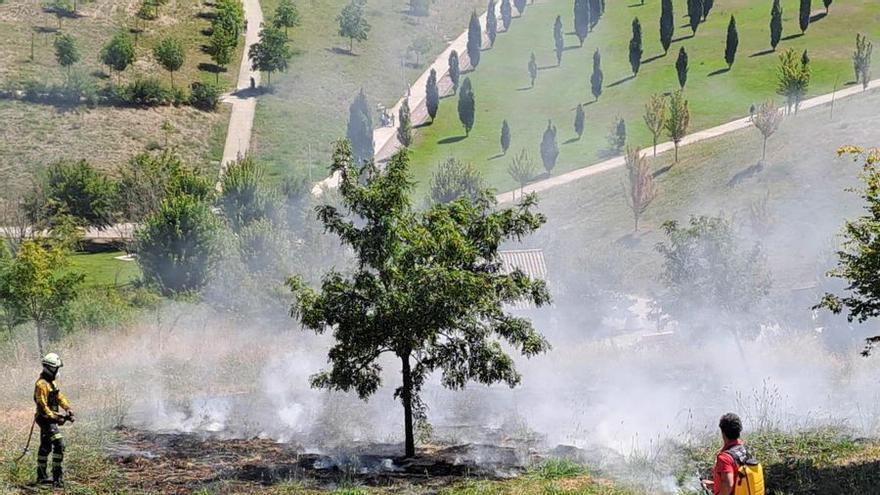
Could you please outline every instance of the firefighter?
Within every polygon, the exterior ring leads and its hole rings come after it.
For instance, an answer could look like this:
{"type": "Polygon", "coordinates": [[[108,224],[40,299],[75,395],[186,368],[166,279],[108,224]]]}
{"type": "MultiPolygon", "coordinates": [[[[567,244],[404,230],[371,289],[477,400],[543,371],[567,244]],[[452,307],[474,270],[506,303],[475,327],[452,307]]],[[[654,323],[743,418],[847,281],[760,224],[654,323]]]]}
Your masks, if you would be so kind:
{"type": "Polygon", "coordinates": [[[40,429],[40,442],[37,461],[37,484],[53,484],[58,487],[63,486],[63,471],[62,467],[64,448],[63,437],[58,426],[74,421],[74,414],[66,397],[60,392],[55,381],[63,364],[61,359],[56,353],[49,353],[42,360],[43,369],[35,385],[34,398],[36,406],[36,413],[35,420],[40,429]],[[47,469],[50,452],[52,456],[52,479],[48,477],[47,469]]]}

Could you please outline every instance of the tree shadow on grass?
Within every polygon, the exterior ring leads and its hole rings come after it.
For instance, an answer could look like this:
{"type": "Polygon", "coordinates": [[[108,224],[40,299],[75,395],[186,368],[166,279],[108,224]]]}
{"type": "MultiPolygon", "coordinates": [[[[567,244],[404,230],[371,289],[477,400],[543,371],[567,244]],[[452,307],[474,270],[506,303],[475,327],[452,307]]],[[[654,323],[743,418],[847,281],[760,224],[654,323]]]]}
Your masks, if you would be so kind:
{"type": "Polygon", "coordinates": [[[639,7],[644,6],[644,3],[637,3],[633,4],[630,4],[626,7],[631,8],[635,8],[639,7]]]}
{"type": "Polygon", "coordinates": [[[714,71],[708,74],[707,77],[711,77],[723,74],[728,72],[731,70],[730,67],[726,67],[714,71]]]}
{"type": "Polygon", "coordinates": [[[454,136],[445,138],[438,141],[437,140],[437,144],[451,144],[456,143],[465,139],[466,139],[467,135],[462,135],[460,136],[454,136]]]}
{"type": "Polygon", "coordinates": [[[533,87],[529,86],[531,87],[524,87],[518,88],[515,90],[520,91],[527,91],[533,89],[533,87]]]}
{"type": "Polygon", "coordinates": [[[781,38],[782,41],[785,41],[795,39],[804,36],[804,33],[795,33],[781,38]]]}
{"type": "Polygon", "coordinates": [[[492,156],[488,158],[489,161],[501,158],[506,155],[503,153],[499,153],[497,154],[492,156]]]}
{"type": "Polygon", "coordinates": [[[675,43],[683,41],[689,39],[694,38],[695,34],[692,33],[691,35],[683,36],[678,37],[671,40],[671,43],[675,43]]]}
{"type": "Polygon", "coordinates": [[[343,48],[337,47],[332,47],[330,48],[324,48],[327,52],[339,55],[344,55],[354,57],[360,56],[358,54],[343,48]]]}
{"type": "Polygon", "coordinates": [[[413,125],[413,129],[418,129],[426,127],[429,127],[433,122],[429,120],[414,126],[413,125]]]}
{"type": "Polygon", "coordinates": [[[820,12],[810,17],[810,22],[811,24],[819,21],[823,19],[827,16],[827,12],[820,12]]]}
{"type": "Polygon", "coordinates": [[[636,75],[630,75],[612,83],[607,86],[608,88],[615,87],[633,79],[635,79],[636,75]]]}
{"type": "Polygon", "coordinates": [[[770,48],[757,52],[751,54],[750,57],[758,57],[770,54],[775,52],[774,48],[770,48]]]}
{"type": "Polygon", "coordinates": [[[754,177],[764,169],[764,163],[760,161],[759,162],[744,169],[736,173],[727,183],[727,187],[735,187],[754,177]]]}
{"type": "Polygon", "coordinates": [[[641,61],[641,64],[647,64],[657,60],[664,57],[666,55],[665,53],[661,53],[652,57],[650,57],[641,61]]]}
{"type": "Polygon", "coordinates": [[[567,51],[574,50],[580,48],[580,45],[571,45],[563,48],[563,51],[567,51]]]}
{"type": "Polygon", "coordinates": [[[672,163],[653,172],[652,176],[654,177],[652,178],[657,178],[667,173],[672,169],[675,164],[673,163],[672,163]]]}
{"type": "Polygon", "coordinates": [[[585,107],[593,104],[596,103],[597,100],[590,100],[581,104],[585,107]]]}
{"type": "Polygon", "coordinates": [[[197,66],[199,70],[216,74],[217,73],[222,73],[227,71],[223,68],[213,63],[200,62],[197,66]]]}
{"type": "Polygon", "coordinates": [[[568,144],[570,144],[576,142],[580,140],[581,139],[577,137],[573,137],[563,142],[563,145],[568,144]]]}
{"type": "Polygon", "coordinates": [[[538,71],[540,71],[557,68],[561,66],[558,65],[550,65],[546,66],[540,66],[538,67],[538,71]]]}

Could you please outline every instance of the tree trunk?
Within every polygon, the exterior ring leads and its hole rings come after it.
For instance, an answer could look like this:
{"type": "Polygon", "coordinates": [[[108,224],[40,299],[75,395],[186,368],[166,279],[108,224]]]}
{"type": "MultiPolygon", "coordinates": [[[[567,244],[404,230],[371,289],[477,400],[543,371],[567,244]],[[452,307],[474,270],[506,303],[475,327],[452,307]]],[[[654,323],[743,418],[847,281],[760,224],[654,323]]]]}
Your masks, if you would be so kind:
{"type": "Polygon", "coordinates": [[[415,457],[415,451],[413,427],[413,417],[412,404],[413,386],[411,370],[409,359],[410,357],[408,351],[405,356],[401,356],[402,366],[402,376],[403,384],[401,398],[404,408],[405,448],[405,457],[410,458],[415,457]]]}
{"type": "Polygon", "coordinates": [[[678,147],[679,149],[678,141],[675,141],[674,144],[674,162],[677,163],[678,163],[678,147]]]}
{"type": "Polygon", "coordinates": [[[173,75],[173,71],[169,71],[170,72],[171,86],[173,90],[174,88],[174,82],[173,75]]]}
{"type": "Polygon", "coordinates": [[[655,136],[654,135],[653,142],[653,155],[655,159],[656,157],[657,137],[655,136]]]}
{"type": "Polygon", "coordinates": [[[634,232],[637,233],[639,229],[639,214],[634,212],[634,232]]]}
{"type": "Polygon", "coordinates": [[[352,53],[353,53],[353,38],[350,38],[350,47],[349,52],[352,53]]]}
{"type": "Polygon", "coordinates": [[[762,157],[762,161],[764,161],[766,157],[766,150],[767,138],[768,137],[764,136],[763,141],[762,157]]]}
{"type": "Polygon", "coordinates": [[[44,350],[42,330],[42,325],[38,322],[35,323],[36,328],[38,344],[39,355],[42,356],[44,355],[44,350]]]}

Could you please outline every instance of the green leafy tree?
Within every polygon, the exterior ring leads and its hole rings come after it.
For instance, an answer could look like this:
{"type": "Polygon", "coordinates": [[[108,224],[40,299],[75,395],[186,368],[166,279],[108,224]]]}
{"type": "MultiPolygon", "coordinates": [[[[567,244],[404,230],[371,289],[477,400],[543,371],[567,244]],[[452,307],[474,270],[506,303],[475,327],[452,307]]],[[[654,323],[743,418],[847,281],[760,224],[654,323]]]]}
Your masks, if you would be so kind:
{"type": "Polygon", "coordinates": [[[703,15],[703,0],[687,0],[687,14],[689,18],[689,24],[692,30],[692,36],[695,36],[703,15]]]}
{"type": "Polygon", "coordinates": [[[502,123],[500,138],[502,153],[506,155],[507,152],[511,143],[511,135],[509,126],[506,118],[502,123]]]}
{"type": "Polygon", "coordinates": [[[426,83],[426,108],[432,123],[433,123],[438,111],[440,99],[439,90],[437,84],[437,77],[436,70],[432,68],[430,72],[429,77],[426,83]]]}
{"type": "Polygon", "coordinates": [[[413,134],[410,109],[408,99],[405,99],[399,110],[397,134],[398,141],[404,146],[409,146],[412,144],[413,134]]]}
{"type": "Polygon", "coordinates": [[[688,55],[683,45],[680,49],[678,57],[676,63],[676,67],[677,75],[680,86],[683,90],[686,84],[689,70],[688,55]]]}
{"type": "Polygon", "coordinates": [[[800,0],[799,9],[799,26],[801,30],[802,34],[805,33],[809,26],[811,18],[811,0],[800,0]]]}
{"type": "Polygon", "coordinates": [[[673,38],[675,25],[674,24],[674,17],[672,0],[661,0],[660,33],[661,44],[664,50],[664,55],[667,53],[673,38]]]}
{"type": "Polygon", "coordinates": [[[279,28],[283,28],[285,36],[288,36],[288,28],[298,27],[301,23],[300,14],[293,0],[280,0],[278,5],[276,8],[273,23],[274,27],[279,28]]]}
{"type": "Polygon", "coordinates": [[[214,184],[182,161],[177,153],[166,150],[159,154],[140,153],[117,169],[116,174],[119,178],[118,183],[117,208],[119,216],[118,221],[142,223],[147,216],[158,211],[166,197],[188,195],[207,201],[213,197],[214,184]]]}
{"type": "Polygon", "coordinates": [[[279,199],[273,189],[268,186],[265,174],[265,168],[250,156],[245,156],[228,165],[221,180],[221,191],[217,199],[217,206],[233,232],[240,233],[248,226],[256,222],[273,219],[278,213],[280,209],[279,199]]]}
{"type": "Polygon", "coordinates": [[[408,155],[404,152],[396,154],[382,173],[374,165],[358,171],[345,144],[335,150],[332,170],[341,174],[340,191],[345,208],[358,218],[347,219],[339,209],[328,205],[319,209],[319,216],[326,228],[353,249],[358,260],[356,271],[349,276],[333,271],[324,276],[320,291],[311,290],[299,276],[288,281],[297,299],[291,311],[305,327],[320,333],[331,331],[335,342],[328,355],[330,368],[312,378],[313,387],[356,392],[365,399],[375,393],[382,383],[380,357],[387,353],[397,358],[401,366],[401,386],[394,392],[404,408],[405,456],[415,456],[414,419],[424,419],[426,410],[420,399],[420,390],[432,371],[442,371],[442,385],[457,390],[471,381],[489,384],[501,381],[513,387],[521,378],[501,344],[501,340],[528,357],[544,352],[550,346],[527,319],[505,314],[503,304],[524,299],[540,307],[550,301],[546,285],[518,271],[511,273],[501,270],[497,249],[505,240],[516,239],[535,231],[545,219],[532,211],[536,199],[530,196],[515,209],[495,210],[492,199],[485,196],[476,202],[462,200],[417,212],[411,205],[412,182],[408,172],[408,155]]]}
{"type": "Polygon", "coordinates": [[[364,7],[367,0],[353,0],[345,6],[337,17],[339,28],[338,32],[339,36],[349,39],[350,43],[349,53],[353,53],[353,45],[354,41],[362,42],[367,40],[371,27],[364,15],[364,7]]]}
{"type": "Polygon", "coordinates": [[[645,107],[645,113],[643,117],[645,123],[652,135],[653,145],[653,154],[656,158],[656,151],[657,143],[661,134],[665,127],[667,119],[667,106],[666,97],[662,94],[657,93],[652,95],[645,107]]]}
{"type": "Polygon", "coordinates": [[[557,62],[557,66],[561,65],[562,56],[564,51],[564,41],[562,29],[562,25],[561,16],[558,15],[555,20],[554,25],[553,33],[554,37],[554,43],[555,51],[557,62]]]}
{"type": "Polygon", "coordinates": [[[432,176],[430,183],[430,204],[446,204],[464,198],[473,201],[478,201],[485,190],[485,182],[477,169],[471,163],[464,163],[454,158],[449,158],[438,165],[432,176]]]}
{"type": "Polygon", "coordinates": [[[583,106],[580,102],[576,108],[574,123],[574,129],[577,135],[579,140],[581,139],[585,129],[585,114],[583,106]]]}
{"type": "Polygon", "coordinates": [[[574,31],[579,40],[580,46],[582,47],[588,35],[590,28],[590,4],[589,0],[575,0],[574,5],[574,31]]]}
{"type": "Polygon", "coordinates": [[[16,325],[30,320],[36,327],[38,350],[41,356],[46,351],[44,343],[47,337],[57,337],[65,320],[69,302],[75,298],[84,276],[70,269],[67,249],[60,244],[41,240],[27,240],[19,246],[14,257],[5,259],[0,266],[0,298],[6,311],[12,312],[7,316],[13,318],[16,325]]]}
{"type": "Polygon", "coordinates": [[[770,40],[772,49],[775,51],[782,37],[783,29],[783,13],[780,0],[773,0],[771,12],[770,29],[770,40]]]}
{"type": "Polygon", "coordinates": [[[55,56],[57,61],[61,67],[65,68],[65,69],[69,78],[71,66],[78,62],[80,60],[81,56],[77,46],[76,41],[70,34],[62,34],[57,36],[54,42],[55,56]]]}
{"type": "Polygon", "coordinates": [[[532,52],[528,63],[528,67],[527,67],[530,79],[530,87],[534,87],[535,83],[538,73],[538,67],[536,62],[536,58],[534,52],[532,52]]]}
{"type": "Polygon", "coordinates": [[[510,0],[501,0],[501,4],[500,9],[501,17],[505,32],[508,31],[512,22],[512,9],[511,5],[510,0]]]}
{"type": "Polygon", "coordinates": [[[673,93],[669,98],[668,115],[665,121],[665,128],[669,137],[673,140],[675,151],[674,161],[678,164],[678,152],[679,144],[687,133],[690,121],[690,114],[688,106],[688,102],[684,97],[683,92],[679,90],[673,93]]]}
{"type": "Polygon", "coordinates": [[[628,148],[625,157],[625,162],[627,173],[627,182],[625,190],[627,203],[633,213],[634,223],[634,231],[638,232],[641,218],[657,195],[657,191],[652,171],[647,159],[641,152],[640,148],[628,148]]]}
{"type": "Polygon", "coordinates": [[[23,206],[28,218],[40,227],[51,227],[62,217],[67,216],[72,217],[77,225],[104,228],[112,224],[117,197],[117,184],[84,160],[75,162],[59,161],[49,166],[45,173],[26,196],[23,206]]]}
{"type": "Polygon", "coordinates": [[[638,74],[640,67],[643,53],[642,30],[640,22],[637,17],[633,19],[632,26],[632,37],[629,46],[629,60],[633,74],[634,75],[638,74]]]}
{"type": "Polygon", "coordinates": [[[476,12],[472,12],[469,24],[468,31],[467,44],[466,46],[470,65],[474,70],[479,65],[482,45],[482,30],[476,12]]]}
{"type": "Polygon", "coordinates": [[[453,86],[453,93],[457,93],[460,81],[460,77],[461,73],[460,63],[458,54],[456,50],[452,50],[448,58],[449,76],[453,86]]]}
{"type": "Polygon", "coordinates": [[[428,36],[419,36],[413,40],[407,49],[407,52],[416,54],[415,66],[421,66],[421,58],[431,52],[433,46],[431,40],[428,36]]]}
{"type": "Polygon", "coordinates": [[[243,34],[245,25],[245,19],[243,6],[240,0],[216,0],[216,11],[214,19],[212,21],[212,30],[220,29],[230,34],[233,45],[237,44],[238,38],[243,34]]]}
{"type": "Polygon", "coordinates": [[[544,167],[548,174],[551,174],[556,165],[559,153],[559,149],[556,137],[557,133],[557,128],[548,119],[548,125],[543,134],[542,141],[540,147],[541,156],[544,167]]]}
{"type": "Polygon", "coordinates": [[[287,36],[279,29],[272,27],[263,27],[259,34],[259,41],[250,47],[248,55],[252,63],[252,68],[257,71],[266,72],[268,77],[268,82],[271,86],[271,77],[272,73],[277,71],[286,72],[292,54],[289,49],[287,36]]]}
{"type": "Polygon", "coordinates": [[[729,69],[734,64],[739,42],[739,39],[737,30],[735,17],[731,15],[727,31],[726,45],[725,50],[725,59],[729,69]]]}
{"type": "Polygon", "coordinates": [[[138,256],[137,260],[146,281],[157,286],[164,294],[183,293],[197,291],[205,286],[216,267],[220,256],[221,225],[217,216],[211,211],[211,202],[186,194],[165,197],[158,211],[147,216],[134,235],[138,256]]]}
{"type": "Polygon", "coordinates": [[[863,89],[866,90],[870,81],[870,71],[873,46],[865,34],[857,33],[856,38],[856,49],[853,55],[853,64],[856,82],[862,81],[863,89]]]}
{"type": "Polygon", "coordinates": [[[766,158],[766,147],[768,139],[775,133],[781,123],[783,116],[778,107],[772,100],[767,100],[758,107],[752,118],[752,123],[759,131],[763,137],[762,156],[762,163],[766,158]]]}
{"type": "Polygon", "coordinates": [[[459,94],[458,107],[458,112],[460,120],[468,136],[470,131],[473,127],[475,120],[475,99],[470,80],[467,76],[463,83],[459,94]]]}
{"type": "Polygon", "coordinates": [[[430,15],[430,6],[433,2],[433,0],[410,0],[410,11],[412,15],[421,16],[426,16],[430,15]]]}
{"type": "Polygon", "coordinates": [[[780,61],[778,69],[778,76],[777,93],[786,98],[786,106],[789,112],[793,107],[796,113],[801,100],[806,94],[808,90],[811,78],[811,70],[808,63],[804,63],[803,59],[798,57],[793,49],[788,49],[780,54],[780,61]]]}
{"type": "Polygon", "coordinates": [[[602,93],[603,89],[604,75],[601,66],[601,57],[598,47],[593,55],[593,67],[590,81],[591,83],[591,91],[594,97],[594,101],[598,101],[598,100],[602,93]]]}
{"type": "Polygon", "coordinates": [[[101,62],[105,65],[109,67],[111,71],[121,72],[127,69],[135,60],[135,49],[133,40],[130,34],[125,31],[118,31],[102,49],[100,53],[101,62]]]}
{"type": "Polygon", "coordinates": [[[520,196],[522,196],[524,188],[536,175],[536,166],[534,161],[524,148],[518,155],[514,156],[508,169],[508,173],[511,177],[520,187],[520,196]]]}
{"type": "Polygon", "coordinates": [[[229,32],[217,25],[213,31],[209,43],[209,52],[212,60],[218,69],[215,72],[215,80],[219,85],[219,74],[221,70],[225,71],[227,66],[231,61],[236,45],[236,41],[229,32]]]}
{"type": "Polygon", "coordinates": [[[616,117],[611,124],[607,138],[610,151],[616,153],[620,153],[623,149],[626,143],[626,125],[625,120],[621,117],[616,117]]]}
{"type": "Polygon", "coordinates": [[[373,132],[373,125],[370,106],[363,88],[362,88],[352,103],[349,108],[349,119],[347,127],[347,138],[351,144],[354,156],[358,163],[364,164],[372,160],[375,153],[374,149],[373,132]]]}
{"type": "Polygon", "coordinates": [[[185,61],[185,51],[181,42],[175,38],[167,37],[160,40],[158,44],[154,47],[153,54],[156,60],[163,68],[169,72],[172,88],[174,87],[174,81],[173,74],[182,67],[185,61]]]}
{"type": "Polygon", "coordinates": [[[497,29],[498,21],[496,13],[496,0],[489,0],[487,8],[486,33],[490,43],[490,47],[494,47],[495,40],[497,36],[497,29]]]}

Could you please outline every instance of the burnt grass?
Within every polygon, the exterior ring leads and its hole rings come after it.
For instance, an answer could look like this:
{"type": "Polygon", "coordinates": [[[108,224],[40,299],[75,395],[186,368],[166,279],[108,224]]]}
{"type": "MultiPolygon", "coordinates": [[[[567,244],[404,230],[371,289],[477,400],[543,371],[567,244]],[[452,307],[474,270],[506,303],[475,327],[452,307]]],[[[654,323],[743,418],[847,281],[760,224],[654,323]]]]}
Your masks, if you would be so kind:
{"type": "Polygon", "coordinates": [[[504,479],[526,472],[514,448],[478,444],[421,448],[415,460],[400,457],[401,445],[379,444],[352,446],[339,454],[322,454],[306,452],[301,446],[265,439],[227,439],[199,433],[159,433],[123,428],[118,433],[118,440],[107,449],[109,459],[117,466],[126,486],[152,493],[188,493],[223,484],[224,491],[239,492],[295,481],[316,489],[332,489],[354,483],[363,486],[384,487],[402,485],[448,486],[467,478],[490,479],[504,479]]]}

